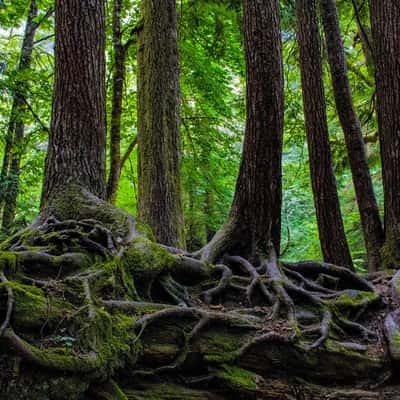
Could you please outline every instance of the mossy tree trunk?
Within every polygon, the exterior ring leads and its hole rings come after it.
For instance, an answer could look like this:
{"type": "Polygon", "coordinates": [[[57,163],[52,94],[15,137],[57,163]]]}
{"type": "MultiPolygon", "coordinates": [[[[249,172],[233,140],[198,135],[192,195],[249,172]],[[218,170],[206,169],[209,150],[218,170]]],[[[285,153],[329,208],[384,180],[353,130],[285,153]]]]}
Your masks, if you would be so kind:
{"type": "Polygon", "coordinates": [[[311,176],[320,242],[324,261],[353,268],[353,265],[345,233],[332,163],[326,110],[321,53],[321,42],[317,17],[316,0],[297,0],[297,16],[298,38],[300,53],[300,62],[306,132],[309,152],[311,176]]]}
{"type": "Polygon", "coordinates": [[[157,240],[161,243],[181,248],[185,247],[180,171],[181,157],[179,61],[177,27],[176,0],[142,0],[143,26],[139,33],[138,54],[138,160],[139,198],[139,217],[151,227],[157,240]]]}
{"type": "Polygon", "coordinates": [[[282,188],[282,148],[283,126],[283,76],[279,2],[275,0],[271,1],[262,1],[246,0],[244,4],[244,18],[245,50],[247,70],[247,111],[246,126],[241,163],[233,201],[227,222],[202,251],[204,259],[215,261],[226,252],[235,252],[254,260],[268,256],[272,247],[279,255],[280,243],[282,188]]]}
{"type": "Polygon", "coordinates": [[[368,163],[362,132],[361,124],[355,110],[348,75],[343,40],[341,33],[335,0],[321,0],[320,4],[331,73],[333,90],[338,114],[344,134],[356,195],[367,253],[368,261],[368,271],[373,272],[382,268],[380,253],[384,238],[383,230],[368,163]]]}
{"type": "Polygon", "coordinates": [[[384,193],[384,226],[385,232],[384,261],[388,267],[400,267],[399,249],[400,231],[400,176],[398,172],[400,168],[400,61],[400,23],[400,8],[398,2],[391,1],[370,0],[371,21],[374,44],[374,49],[376,65],[376,85],[378,118],[381,152],[382,170],[384,193]]]}
{"type": "Polygon", "coordinates": [[[2,227],[5,231],[9,231],[14,221],[19,185],[20,163],[23,151],[23,144],[25,125],[24,121],[26,112],[27,80],[26,74],[30,67],[31,63],[35,36],[38,25],[36,18],[38,14],[38,9],[35,0],[31,0],[21,50],[20,59],[17,74],[21,75],[15,83],[14,95],[10,119],[6,136],[6,143],[1,174],[1,181],[5,188],[1,190],[0,199],[0,212],[3,212],[2,217],[2,227]]]}
{"type": "Polygon", "coordinates": [[[54,196],[61,192],[72,183],[80,185],[102,199],[106,194],[106,151],[105,72],[105,17],[104,0],[57,0],[55,11],[56,26],[55,69],[55,81],[53,97],[52,118],[41,204],[42,209],[47,207],[54,196]]]}

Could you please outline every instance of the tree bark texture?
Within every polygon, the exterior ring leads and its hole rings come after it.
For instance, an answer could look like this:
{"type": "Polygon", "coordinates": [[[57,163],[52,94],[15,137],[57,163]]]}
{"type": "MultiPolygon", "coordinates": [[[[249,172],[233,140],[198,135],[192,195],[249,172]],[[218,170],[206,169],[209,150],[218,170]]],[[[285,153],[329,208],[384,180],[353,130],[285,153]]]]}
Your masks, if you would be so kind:
{"type": "Polygon", "coordinates": [[[100,198],[105,198],[105,168],[106,128],[105,97],[105,13],[103,0],[56,0],[56,18],[55,79],[51,131],[45,169],[45,176],[42,197],[42,208],[46,207],[53,196],[72,182],[84,187],[100,198]]]}
{"type": "Polygon", "coordinates": [[[350,86],[343,43],[336,6],[336,0],[321,0],[321,12],[324,29],[330,67],[334,95],[338,114],[344,134],[359,210],[368,259],[368,268],[370,272],[374,272],[381,268],[380,253],[383,242],[383,229],[380,218],[379,212],[369,168],[362,132],[361,125],[355,110],[350,86]]]}
{"type": "Polygon", "coordinates": [[[161,243],[178,247],[184,248],[183,215],[181,193],[180,168],[181,160],[180,109],[179,60],[177,29],[176,0],[143,0],[142,5],[144,21],[143,26],[139,33],[138,66],[138,168],[139,190],[139,217],[151,227],[157,240],[161,243]]]}
{"type": "MultiPolygon", "coordinates": [[[[0,208],[3,212],[2,229],[9,230],[13,223],[15,214],[17,197],[19,189],[19,184],[20,162],[22,154],[22,147],[25,127],[24,120],[24,114],[26,110],[25,95],[26,97],[26,86],[25,77],[21,80],[17,81],[15,85],[13,101],[8,129],[6,136],[6,143],[1,174],[1,182],[5,185],[0,197],[0,208]]],[[[38,9],[35,0],[31,0],[21,50],[20,60],[17,72],[21,74],[30,68],[34,43],[34,39],[38,25],[35,20],[38,14],[38,9]]]]}
{"type": "Polygon", "coordinates": [[[352,268],[353,266],[351,257],[345,234],[336,184],[336,180],[333,172],[328,129],[322,67],[320,35],[317,19],[316,0],[298,0],[297,7],[298,38],[300,53],[300,62],[302,82],[305,123],[309,152],[312,185],[321,247],[324,261],[352,268]]]}
{"type": "Polygon", "coordinates": [[[230,213],[226,222],[213,238],[201,251],[201,259],[216,263],[226,253],[239,254],[256,262],[269,256],[273,246],[277,255],[280,251],[282,188],[281,178],[282,174],[283,114],[284,102],[282,50],[280,23],[279,1],[255,0],[245,0],[244,5],[244,39],[245,43],[247,94],[247,118],[241,163],[230,213]]]}
{"type": "Polygon", "coordinates": [[[244,4],[244,19],[245,47],[247,71],[247,116],[242,158],[230,217],[235,223],[237,230],[243,232],[242,241],[251,244],[250,254],[254,256],[260,250],[268,254],[268,247],[271,242],[279,255],[280,241],[282,190],[281,176],[282,170],[283,111],[284,102],[283,87],[282,48],[280,33],[280,21],[279,2],[275,0],[271,1],[247,0],[244,4]]]}
{"type": "MultiPolygon", "coordinates": [[[[371,22],[373,36],[376,65],[376,85],[378,121],[380,137],[383,183],[385,204],[384,208],[385,246],[389,257],[399,253],[394,242],[400,238],[400,199],[399,195],[400,187],[400,67],[400,7],[397,1],[391,0],[386,1],[370,0],[371,22]]],[[[399,266],[398,259],[394,264],[388,258],[388,266],[399,266]]]]}

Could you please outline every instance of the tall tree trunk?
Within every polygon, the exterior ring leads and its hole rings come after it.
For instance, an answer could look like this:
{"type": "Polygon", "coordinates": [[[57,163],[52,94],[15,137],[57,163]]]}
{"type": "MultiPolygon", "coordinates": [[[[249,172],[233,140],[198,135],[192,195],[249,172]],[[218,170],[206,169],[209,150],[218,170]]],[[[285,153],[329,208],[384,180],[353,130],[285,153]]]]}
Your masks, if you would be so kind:
{"type": "Polygon", "coordinates": [[[143,221],[151,226],[157,240],[161,243],[184,248],[184,230],[181,194],[180,168],[181,160],[179,63],[177,29],[176,0],[143,0],[142,5],[144,21],[143,28],[139,34],[138,69],[138,130],[139,216],[143,221]]]}
{"type": "Polygon", "coordinates": [[[226,252],[234,252],[254,260],[268,256],[272,244],[278,255],[280,248],[280,239],[282,188],[281,180],[282,166],[283,108],[284,104],[283,89],[282,46],[281,40],[279,6],[279,1],[275,0],[270,1],[246,0],[244,4],[244,20],[245,48],[247,68],[247,117],[242,159],[233,202],[227,222],[202,251],[203,259],[214,261],[226,252]]]}
{"type": "Polygon", "coordinates": [[[345,54],[336,6],[336,0],[321,0],[321,12],[325,35],[336,106],[344,134],[359,209],[368,259],[368,271],[374,272],[381,268],[380,253],[384,238],[383,230],[368,164],[362,132],[361,125],[355,110],[348,77],[345,54]]]}
{"type": "Polygon", "coordinates": [[[122,42],[121,19],[122,0],[114,0],[112,25],[113,27],[113,45],[114,53],[113,84],[112,111],[111,120],[110,143],[110,168],[107,186],[107,200],[111,203],[115,205],[121,172],[121,124],[123,93],[123,89],[126,72],[126,56],[128,48],[124,46],[122,42]]]}
{"type": "Polygon", "coordinates": [[[316,0],[298,0],[297,5],[298,40],[299,44],[305,123],[309,152],[311,176],[320,241],[324,261],[351,268],[353,265],[345,234],[340,207],[336,184],[336,180],[333,172],[332,165],[323,81],[323,72],[322,68],[320,34],[317,19],[316,0]]]}
{"type": "Polygon", "coordinates": [[[391,0],[384,1],[380,0],[370,0],[371,23],[374,42],[374,47],[376,66],[376,83],[378,119],[380,138],[384,195],[385,202],[384,211],[385,242],[384,249],[384,263],[389,267],[400,267],[399,247],[400,233],[400,136],[400,25],[400,7],[397,1],[391,0]]]}
{"type": "MultiPolygon", "coordinates": [[[[5,185],[0,197],[0,212],[3,211],[3,215],[2,228],[7,231],[13,224],[16,206],[16,202],[19,189],[19,179],[21,152],[21,148],[24,136],[24,114],[26,110],[25,98],[26,94],[26,78],[24,77],[15,83],[14,95],[9,124],[6,136],[6,143],[1,174],[1,182],[5,185]]],[[[17,73],[22,74],[30,68],[34,43],[34,39],[38,25],[35,19],[38,14],[37,4],[35,0],[31,0],[24,33],[19,64],[17,73]]]]}
{"type": "Polygon", "coordinates": [[[54,196],[70,184],[78,184],[100,198],[105,198],[105,149],[106,145],[105,98],[105,47],[104,0],[56,0],[56,49],[55,79],[51,131],[45,169],[45,175],[41,208],[46,207],[54,196]]]}

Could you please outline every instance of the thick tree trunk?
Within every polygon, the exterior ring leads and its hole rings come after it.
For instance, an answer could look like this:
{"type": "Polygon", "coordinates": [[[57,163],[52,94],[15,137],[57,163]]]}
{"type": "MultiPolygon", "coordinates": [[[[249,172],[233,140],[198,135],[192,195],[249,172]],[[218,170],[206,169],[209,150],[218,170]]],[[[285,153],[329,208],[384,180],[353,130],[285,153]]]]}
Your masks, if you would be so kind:
{"type": "Polygon", "coordinates": [[[179,64],[176,6],[176,0],[143,0],[142,5],[144,21],[143,28],[139,34],[138,69],[138,143],[139,203],[139,217],[151,227],[157,240],[161,243],[178,247],[184,248],[183,215],[181,193],[180,170],[181,158],[179,64]]]}
{"type": "Polygon", "coordinates": [[[336,6],[336,0],[321,0],[321,11],[324,28],[336,106],[344,134],[359,209],[368,259],[368,271],[374,272],[381,268],[381,262],[380,253],[384,238],[383,230],[368,164],[360,122],[355,111],[348,77],[345,54],[336,6]]]}
{"type": "Polygon", "coordinates": [[[56,194],[72,183],[80,185],[101,198],[105,198],[105,147],[106,143],[105,100],[105,43],[104,0],[57,0],[56,5],[56,60],[51,132],[47,157],[41,207],[45,208],[56,194]]]}
{"type": "Polygon", "coordinates": [[[383,181],[385,202],[384,219],[385,235],[384,256],[384,263],[390,267],[400,267],[400,262],[398,242],[400,238],[400,176],[399,172],[400,168],[400,61],[400,8],[398,2],[391,1],[370,0],[371,22],[373,35],[376,64],[376,84],[378,120],[380,136],[383,181]]]}
{"type": "Polygon", "coordinates": [[[298,39],[300,51],[300,60],[303,94],[305,121],[310,159],[310,166],[313,192],[322,253],[325,261],[352,268],[353,266],[351,257],[345,234],[336,185],[336,180],[333,172],[329,139],[323,78],[320,37],[317,19],[316,0],[298,0],[297,6],[298,39]]]}
{"type": "Polygon", "coordinates": [[[247,117],[242,159],[233,202],[228,221],[203,250],[203,259],[215,260],[225,252],[233,251],[252,259],[268,256],[271,243],[279,255],[280,245],[282,189],[281,177],[282,173],[283,95],[282,49],[280,29],[279,1],[263,1],[247,0],[244,4],[244,24],[247,71],[247,117]]]}
{"type": "MultiPolygon", "coordinates": [[[[22,144],[24,136],[24,114],[26,110],[25,95],[26,97],[26,83],[24,77],[23,79],[15,84],[15,90],[10,119],[6,136],[6,143],[1,174],[1,181],[4,185],[4,189],[0,196],[0,209],[3,213],[2,228],[7,231],[11,228],[14,220],[17,199],[19,188],[20,161],[22,154],[22,144]]],[[[31,0],[22,44],[20,60],[17,72],[23,74],[26,70],[30,68],[34,43],[34,39],[38,25],[35,19],[38,14],[38,9],[35,0],[31,0]]]]}

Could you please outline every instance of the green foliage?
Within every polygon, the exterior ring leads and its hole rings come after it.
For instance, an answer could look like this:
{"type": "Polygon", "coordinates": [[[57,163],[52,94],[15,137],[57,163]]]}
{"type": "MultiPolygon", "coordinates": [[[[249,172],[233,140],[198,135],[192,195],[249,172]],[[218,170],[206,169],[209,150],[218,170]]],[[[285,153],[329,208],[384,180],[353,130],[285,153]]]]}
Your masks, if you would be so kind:
{"type": "MultiPolygon", "coordinates": [[[[183,0],[177,3],[181,66],[182,128],[183,145],[182,176],[187,241],[190,249],[196,249],[205,244],[224,221],[229,210],[239,165],[245,122],[245,68],[242,34],[242,2],[237,0],[211,1],[183,0]]],[[[29,90],[24,94],[31,108],[23,116],[26,126],[26,138],[21,149],[23,156],[15,230],[29,223],[38,212],[47,139],[46,127],[50,126],[54,60],[53,16],[43,17],[55,5],[49,0],[38,0],[40,26],[38,30],[31,69],[23,73],[17,73],[24,23],[29,5],[29,0],[5,0],[0,3],[0,131],[6,133],[12,99],[19,82],[23,81],[29,90]]],[[[284,160],[284,204],[282,212],[284,257],[288,259],[320,259],[321,255],[315,218],[305,139],[300,77],[298,63],[293,2],[281,1],[283,49],[286,87],[284,160]]],[[[364,135],[370,139],[376,138],[377,126],[374,111],[374,74],[364,54],[352,2],[338,1],[339,10],[349,67],[349,73],[356,109],[362,122],[364,135]]],[[[325,61],[325,78],[331,142],[346,231],[355,262],[361,272],[365,264],[365,251],[344,141],[334,104],[328,69],[325,61]]],[[[136,136],[136,90],[136,44],[134,40],[127,54],[127,69],[124,91],[122,123],[122,155],[136,136]]],[[[135,150],[123,168],[117,205],[136,215],[137,210],[137,156],[135,150]]],[[[131,37],[132,28],[140,22],[140,0],[125,0],[121,16],[124,43],[131,37]]],[[[111,35],[112,2],[107,2],[107,109],[110,122],[112,92],[111,73],[114,64],[111,35]]],[[[378,144],[376,140],[368,140],[368,153],[379,202],[382,207],[382,193],[378,144]]],[[[368,28],[367,6],[361,9],[361,22],[368,28]]],[[[4,133],[0,140],[1,152],[4,148],[4,133]]],[[[0,181],[0,190],[6,184],[0,181]]]]}

